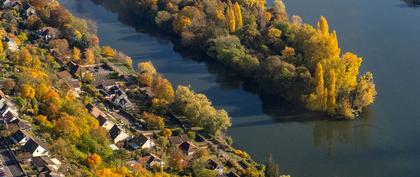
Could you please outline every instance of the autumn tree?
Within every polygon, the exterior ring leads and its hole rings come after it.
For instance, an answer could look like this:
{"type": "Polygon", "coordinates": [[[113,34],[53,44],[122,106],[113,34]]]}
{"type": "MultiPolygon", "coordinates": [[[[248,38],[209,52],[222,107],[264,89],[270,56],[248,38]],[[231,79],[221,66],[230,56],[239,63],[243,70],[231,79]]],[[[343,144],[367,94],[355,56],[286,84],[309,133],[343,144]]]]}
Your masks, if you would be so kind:
{"type": "Polygon", "coordinates": [[[102,48],[101,52],[104,57],[114,57],[115,55],[115,50],[113,49],[109,46],[106,46],[102,47],[102,48]]]}
{"type": "Polygon", "coordinates": [[[376,95],[378,95],[377,94],[374,82],[373,81],[373,74],[369,72],[368,72],[360,78],[356,87],[355,92],[355,97],[353,105],[358,109],[361,110],[362,108],[367,106],[373,103],[376,95]]]}
{"type": "Polygon", "coordinates": [[[226,11],[226,15],[227,25],[230,32],[235,32],[236,30],[236,21],[235,12],[232,8],[232,7],[229,6],[226,11]]]}
{"type": "Polygon", "coordinates": [[[169,163],[170,167],[176,169],[174,170],[179,170],[179,171],[184,169],[187,165],[188,161],[184,154],[180,149],[176,148],[171,148],[169,154],[170,154],[169,163]]]}
{"type": "Polygon", "coordinates": [[[140,62],[138,65],[138,69],[139,81],[141,85],[150,86],[148,87],[152,86],[154,75],[155,77],[156,71],[156,70],[151,61],[148,61],[144,62],[140,62]]]}
{"type": "Polygon", "coordinates": [[[98,166],[102,163],[102,159],[101,156],[95,153],[87,157],[86,162],[89,166],[93,167],[97,167],[98,166]]]}
{"type": "Polygon", "coordinates": [[[149,129],[160,129],[164,128],[165,125],[164,120],[163,118],[152,113],[143,112],[142,119],[145,120],[146,123],[146,127],[149,129]]]}
{"type": "Polygon", "coordinates": [[[326,107],[326,103],[324,103],[325,97],[325,92],[324,71],[322,66],[321,63],[318,63],[316,66],[315,74],[316,90],[316,94],[318,101],[318,103],[320,107],[320,109],[325,110],[327,106],[326,107]]]}
{"type": "Polygon", "coordinates": [[[243,26],[243,21],[241,8],[238,2],[235,2],[234,6],[233,7],[234,14],[235,18],[236,29],[242,28],[243,26]]]}
{"type": "Polygon", "coordinates": [[[190,18],[186,16],[182,15],[178,15],[175,19],[172,24],[173,29],[177,32],[181,32],[188,28],[191,24],[192,26],[192,22],[190,18]]]}
{"type": "Polygon", "coordinates": [[[35,97],[35,90],[32,86],[27,84],[23,84],[21,87],[21,88],[20,92],[22,97],[27,99],[31,99],[35,97]]]}
{"type": "Polygon", "coordinates": [[[83,53],[85,59],[85,63],[88,64],[92,64],[96,63],[95,59],[95,55],[93,50],[89,48],[87,49],[85,49],[84,54],[83,53]]]}
{"type": "Polygon", "coordinates": [[[81,54],[81,52],[79,48],[75,47],[74,47],[72,52],[72,56],[74,61],[78,61],[82,58],[80,58],[81,54]]]}
{"type": "Polygon", "coordinates": [[[336,85],[337,81],[336,74],[334,70],[330,70],[329,74],[328,75],[329,78],[328,81],[329,82],[327,87],[328,91],[327,95],[328,97],[328,102],[327,104],[328,108],[328,112],[332,114],[335,113],[336,103],[336,85]]]}

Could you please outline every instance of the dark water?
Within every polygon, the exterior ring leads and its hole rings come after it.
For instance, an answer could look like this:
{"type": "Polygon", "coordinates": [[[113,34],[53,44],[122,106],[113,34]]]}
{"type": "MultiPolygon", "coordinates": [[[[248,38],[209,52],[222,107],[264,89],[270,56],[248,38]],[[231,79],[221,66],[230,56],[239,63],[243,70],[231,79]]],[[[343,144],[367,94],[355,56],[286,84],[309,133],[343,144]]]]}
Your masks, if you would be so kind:
{"type": "Polygon", "coordinates": [[[365,58],[362,71],[372,71],[375,77],[379,94],[376,103],[362,116],[361,120],[351,121],[308,121],[309,115],[295,106],[278,99],[256,96],[247,85],[239,81],[238,77],[214,63],[203,62],[203,58],[197,57],[191,58],[183,52],[178,52],[169,38],[161,35],[140,20],[127,17],[125,12],[115,7],[105,7],[95,4],[89,0],[60,0],[74,15],[91,19],[97,23],[99,36],[103,45],[109,45],[130,55],[135,61],[152,60],[159,72],[164,74],[175,85],[182,84],[191,85],[194,90],[207,94],[216,106],[227,109],[232,117],[233,126],[229,131],[237,148],[247,150],[256,160],[265,161],[270,153],[285,171],[295,177],[374,177],[400,176],[405,177],[420,177],[420,106],[420,68],[420,9],[410,8],[400,0],[320,0],[316,1],[302,0],[285,0],[289,13],[301,15],[305,22],[314,24],[321,14],[326,16],[333,28],[337,29],[341,44],[342,51],[352,51],[365,58]],[[109,9],[114,9],[112,13],[109,9]]]}

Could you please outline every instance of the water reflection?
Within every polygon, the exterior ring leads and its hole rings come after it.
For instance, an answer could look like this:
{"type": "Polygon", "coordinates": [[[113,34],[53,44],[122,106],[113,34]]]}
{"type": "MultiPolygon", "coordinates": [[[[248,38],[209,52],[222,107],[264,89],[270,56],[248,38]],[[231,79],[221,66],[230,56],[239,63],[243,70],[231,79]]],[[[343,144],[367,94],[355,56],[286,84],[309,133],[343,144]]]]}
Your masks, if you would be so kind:
{"type": "Polygon", "coordinates": [[[408,7],[416,8],[420,7],[420,0],[401,0],[408,5],[408,7]]]}

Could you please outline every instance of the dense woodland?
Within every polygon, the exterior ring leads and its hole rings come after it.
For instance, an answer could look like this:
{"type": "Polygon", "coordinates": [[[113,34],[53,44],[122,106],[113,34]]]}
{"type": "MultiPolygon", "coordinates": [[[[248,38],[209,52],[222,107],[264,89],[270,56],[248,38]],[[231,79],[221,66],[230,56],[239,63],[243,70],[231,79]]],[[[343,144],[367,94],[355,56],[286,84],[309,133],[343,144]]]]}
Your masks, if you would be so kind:
{"type": "MultiPolygon", "coordinates": [[[[65,164],[59,169],[67,176],[98,176],[102,177],[135,176],[141,177],[158,176],[217,176],[216,172],[207,168],[205,163],[211,158],[220,161],[218,153],[223,152],[227,164],[225,168],[233,169],[242,176],[258,177],[268,175],[280,177],[278,166],[271,160],[267,167],[254,161],[247,153],[231,147],[232,140],[223,133],[232,125],[226,110],[214,108],[205,95],[196,93],[186,86],[179,86],[175,91],[169,81],[158,73],[151,62],[140,62],[136,71],[132,68],[132,61],[130,57],[107,46],[99,46],[99,38],[95,35],[96,29],[94,24],[86,20],[74,17],[61,5],[55,0],[31,0],[21,2],[29,8],[33,7],[37,13],[30,13],[21,6],[1,10],[0,36],[3,40],[0,44],[0,83],[5,94],[10,95],[16,105],[21,119],[31,124],[31,134],[41,141],[46,142],[52,157],[56,157],[65,164]],[[107,130],[100,126],[97,118],[86,109],[87,105],[97,103],[104,107],[103,98],[94,84],[96,75],[89,73],[76,72],[71,81],[59,74],[75,64],[82,66],[97,66],[106,62],[112,62],[127,73],[122,79],[112,73],[108,77],[119,79],[118,84],[122,87],[130,87],[127,92],[130,98],[137,98],[136,107],[142,107],[142,110],[124,110],[135,116],[147,130],[154,131],[153,136],[157,145],[151,149],[130,151],[125,148],[124,143],[119,143],[120,150],[112,150],[109,145],[113,143],[107,130]],[[191,142],[204,146],[192,155],[186,155],[173,145],[169,144],[169,136],[187,134],[191,142]],[[166,166],[146,168],[138,165],[130,166],[126,163],[141,158],[151,151],[159,156],[166,166]],[[195,128],[185,132],[179,123],[171,123],[167,118],[169,114],[179,116],[190,126],[195,128]],[[199,133],[210,139],[212,148],[195,141],[199,133]],[[151,91],[151,100],[144,99],[144,93],[140,93],[140,87],[151,91]],[[81,92],[77,93],[69,83],[75,81],[81,85],[81,92]],[[134,84],[129,85],[130,78],[134,78],[134,84]],[[42,34],[45,28],[50,35],[42,34]]],[[[10,125],[5,127],[1,125],[1,136],[7,138],[13,135],[20,127],[10,125]]]]}
{"type": "Polygon", "coordinates": [[[321,16],[316,27],[303,23],[299,16],[288,17],[284,3],[280,0],[275,0],[273,7],[267,7],[265,0],[239,0],[235,1],[205,0],[196,1],[188,0],[110,0],[118,3],[137,14],[139,18],[148,20],[162,30],[180,37],[181,44],[185,49],[204,53],[223,64],[239,73],[245,78],[258,82],[259,87],[262,92],[282,96],[293,102],[301,103],[311,110],[325,112],[332,116],[337,117],[353,118],[366,107],[374,102],[376,92],[372,73],[359,74],[359,69],[364,59],[348,51],[343,53],[339,47],[336,31],[330,31],[329,25],[326,19],[321,16]]]}

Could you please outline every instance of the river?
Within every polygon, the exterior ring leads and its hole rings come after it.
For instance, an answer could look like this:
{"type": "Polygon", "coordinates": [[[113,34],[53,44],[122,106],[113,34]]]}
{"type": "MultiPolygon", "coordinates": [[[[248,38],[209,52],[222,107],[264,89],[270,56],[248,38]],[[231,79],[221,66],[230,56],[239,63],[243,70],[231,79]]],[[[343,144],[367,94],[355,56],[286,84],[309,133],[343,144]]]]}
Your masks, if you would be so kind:
{"type": "Polygon", "coordinates": [[[342,51],[351,51],[364,58],[362,72],[370,71],[374,73],[378,94],[375,104],[356,121],[344,121],[308,120],[308,115],[299,108],[280,100],[258,96],[232,72],[223,68],[219,65],[198,57],[193,57],[176,49],[171,39],[158,33],[139,20],[130,18],[124,10],[98,5],[89,0],[60,0],[73,14],[96,22],[102,45],[109,45],[131,56],[135,62],[152,60],[159,72],[163,74],[175,85],[190,85],[196,91],[205,93],[217,107],[226,109],[232,118],[233,127],[228,130],[233,139],[235,148],[247,150],[257,161],[265,162],[270,154],[280,165],[282,171],[296,177],[382,177],[391,176],[420,177],[420,108],[420,80],[420,9],[410,8],[400,0],[354,0],[350,1],[338,0],[285,0],[289,14],[298,14],[308,23],[315,24],[320,15],[326,16],[332,28],[337,30],[342,51]]]}

